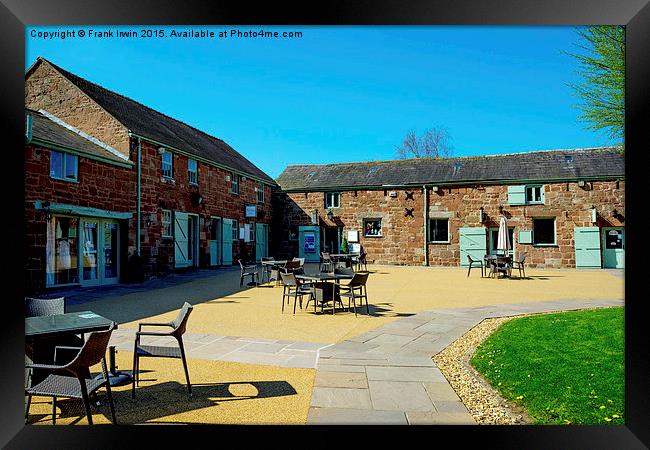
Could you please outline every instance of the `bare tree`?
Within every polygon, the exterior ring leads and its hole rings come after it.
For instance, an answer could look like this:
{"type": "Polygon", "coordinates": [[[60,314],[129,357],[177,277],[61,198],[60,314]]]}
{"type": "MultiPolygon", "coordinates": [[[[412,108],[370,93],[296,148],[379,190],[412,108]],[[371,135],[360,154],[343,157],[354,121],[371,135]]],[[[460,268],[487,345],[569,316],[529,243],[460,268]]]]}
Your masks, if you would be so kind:
{"type": "Polygon", "coordinates": [[[414,130],[407,132],[401,145],[397,147],[397,153],[398,157],[403,159],[410,158],[441,158],[450,157],[452,153],[451,137],[447,129],[443,127],[433,127],[424,131],[419,138],[414,130]]]}

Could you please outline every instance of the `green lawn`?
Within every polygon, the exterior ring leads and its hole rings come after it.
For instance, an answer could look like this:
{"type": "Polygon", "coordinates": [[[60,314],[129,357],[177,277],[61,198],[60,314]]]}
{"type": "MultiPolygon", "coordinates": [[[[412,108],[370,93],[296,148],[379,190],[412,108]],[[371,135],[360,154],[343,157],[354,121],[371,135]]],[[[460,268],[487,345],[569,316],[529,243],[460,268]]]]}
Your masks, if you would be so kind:
{"type": "Polygon", "coordinates": [[[624,312],[622,307],[591,310],[577,311],[523,317],[506,322],[481,345],[470,360],[471,365],[479,371],[503,397],[518,403],[526,409],[530,417],[538,424],[624,424],[624,312]]]}

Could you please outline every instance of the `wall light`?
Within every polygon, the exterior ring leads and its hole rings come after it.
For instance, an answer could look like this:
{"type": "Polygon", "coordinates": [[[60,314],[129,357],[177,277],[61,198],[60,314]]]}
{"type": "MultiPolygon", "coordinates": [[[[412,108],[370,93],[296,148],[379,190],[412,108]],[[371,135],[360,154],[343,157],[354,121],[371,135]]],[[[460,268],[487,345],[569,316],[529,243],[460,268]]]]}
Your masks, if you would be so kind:
{"type": "Polygon", "coordinates": [[[596,207],[592,205],[591,212],[591,220],[593,224],[596,224],[597,220],[597,214],[596,207]]]}
{"type": "Polygon", "coordinates": [[[484,208],[481,206],[479,209],[479,223],[483,223],[484,221],[484,208]]]}

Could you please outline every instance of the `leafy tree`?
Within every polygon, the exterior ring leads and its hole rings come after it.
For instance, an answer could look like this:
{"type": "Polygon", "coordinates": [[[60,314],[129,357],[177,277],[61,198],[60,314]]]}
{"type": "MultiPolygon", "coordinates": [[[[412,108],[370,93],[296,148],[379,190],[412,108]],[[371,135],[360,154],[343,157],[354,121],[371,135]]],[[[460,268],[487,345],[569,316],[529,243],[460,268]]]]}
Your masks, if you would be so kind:
{"type": "Polygon", "coordinates": [[[448,157],[452,155],[451,137],[447,129],[443,127],[434,127],[424,131],[424,132],[419,138],[414,130],[410,130],[405,136],[401,145],[397,147],[397,154],[399,158],[437,158],[448,157]]]}
{"type": "Polygon", "coordinates": [[[576,83],[569,83],[579,100],[578,107],[581,111],[580,120],[586,123],[588,129],[605,132],[612,139],[624,140],[624,109],[625,63],[625,28],[621,26],[588,26],[583,28],[578,28],[579,42],[575,45],[584,51],[579,54],[567,53],[580,63],[579,69],[580,81],[576,83]]]}

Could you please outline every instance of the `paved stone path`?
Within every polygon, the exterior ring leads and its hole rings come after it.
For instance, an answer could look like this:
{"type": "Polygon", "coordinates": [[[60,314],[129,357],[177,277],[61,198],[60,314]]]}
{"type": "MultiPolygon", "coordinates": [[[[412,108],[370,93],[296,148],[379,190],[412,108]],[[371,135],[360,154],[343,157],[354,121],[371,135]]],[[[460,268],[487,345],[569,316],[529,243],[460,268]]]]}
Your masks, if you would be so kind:
{"type": "Polygon", "coordinates": [[[475,424],[474,420],[431,358],[486,318],[545,312],[623,305],[623,300],[571,300],[439,310],[418,313],[321,350],[307,424],[475,424]]]}
{"type": "MultiPolygon", "coordinates": [[[[254,338],[185,333],[184,340],[188,358],[206,359],[279,366],[317,369],[307,423],[312,424],[475,424],[474,420],[431,358],[486,318],[611,306],[623,306],[623,299],[611,300],[569,300],[424,311],[388,324],[337,344],[312,343],[254,338]]],[[[133,351],[135,329],[116,329],[112,336],[110,345],[115,345],[117,350],[133,351]]],[[[143,343],[154,345],[175,345],[175,339],[164,337],[147,337],[143,343]]]]}
{"type": "MultiPolygon", "coordinates": [[[[271,340],[259,338],[254,338],[185,333],[183,339],[187,357],[201,359],[216,360],[297,368],[315,368],[321,349],[331,346],[333,344],[300,342],[281,340],[271,340]]],[[[135,335],[135,329],[122,329],[118,328],[112,334],[110,344],[115,346],[117,350],[133,351],[135,335]]],[[[143,336],[141,342],[147,345],[176,346],[176,339],[168,337],[153,337],[143,336]]],[[[131,367],[117,368],[121,370],[131,370],[131,367]]]]}

